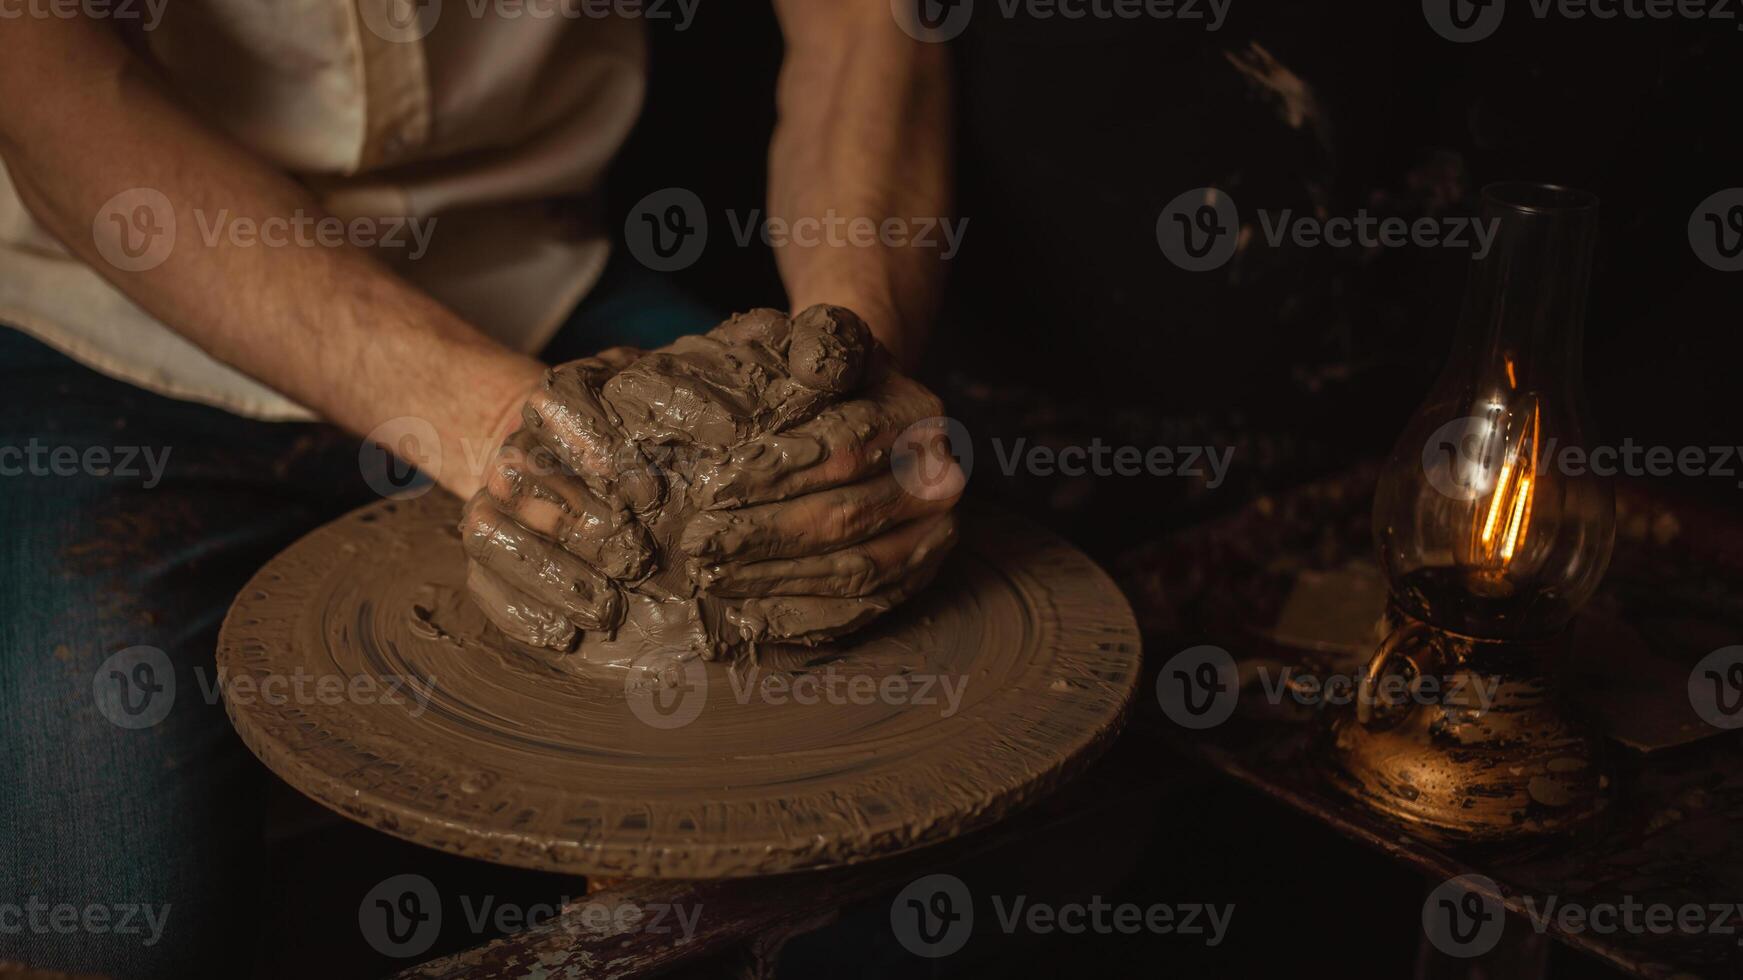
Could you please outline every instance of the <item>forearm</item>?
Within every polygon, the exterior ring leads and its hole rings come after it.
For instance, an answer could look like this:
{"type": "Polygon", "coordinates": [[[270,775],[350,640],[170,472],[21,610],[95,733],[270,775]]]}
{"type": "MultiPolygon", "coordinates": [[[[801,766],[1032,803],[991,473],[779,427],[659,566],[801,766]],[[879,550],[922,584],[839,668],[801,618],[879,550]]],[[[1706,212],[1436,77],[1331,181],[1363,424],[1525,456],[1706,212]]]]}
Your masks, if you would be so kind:
{"type": "Polygon", "coordinates": [[[777,90],[779,118],[770,153],[770,215],[790,224],[802,219],[870,222],[880,230],[872,241],[848,237],[808,246],[793,240],[776,249],[776,259],[795,311],[819,302],[846,305],[861,313],[879,339],[910,367],[918,359],[942,289],[945,248],[937,227],[950,216],[952,176],[950,139],[952,86],[945,46],[915,41],[899,29],[885,0],[823,4],[810,0],[776,0],[788,48],[777,90]],[[899,234],[885,235],[885,227],[901,229],[899,234]]]}
{"type": "MultiPolygon", "coordinates": [[[[319,218],[321,208],[305,188],[206,127],[174,103],[117,40],[90,22],[23,17],[0,28],[8,55],[0,76],[0,153],[30,212],[68,247],[144,309],[206,351],[354,432],[363,433],[396,416],[415,416],[430,422],[442,441],[443,460],[462,461],[484,453],[505,405],[541,375],[540,365],[490,340],[358,249],[344,244],[273,247],[204,234],[216,221],[260,223],[270,218],[319,218]],[[104,260],[97,247],[93,218],[114,195],[136,187],[160,190],[174,211],[175,243],[160,266],[130,273],[104,260]]],[[[453,490],[468,493],[476,478],[452,464],[438,477],[453,490]]]]}

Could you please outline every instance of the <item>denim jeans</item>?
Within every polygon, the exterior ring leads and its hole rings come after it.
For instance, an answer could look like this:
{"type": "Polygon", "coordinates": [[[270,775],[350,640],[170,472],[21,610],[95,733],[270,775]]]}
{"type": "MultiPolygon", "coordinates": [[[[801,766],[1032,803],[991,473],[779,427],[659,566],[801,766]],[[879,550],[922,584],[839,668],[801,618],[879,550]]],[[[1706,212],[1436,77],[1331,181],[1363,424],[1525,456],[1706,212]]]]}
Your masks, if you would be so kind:
{"type": "MultiPolygon", "coordinates": [[[[15,330],[0,329],[0,576],[0,961],[123,977],[190,977],[252,961],[253,911],[263,880],[263,791],[271,777],[232,732],[216,692],[213,651],[221,620],[238,589],[268,559],[310,529],[376,497],[359,470],[359,441],[327,425],[257,422],[201,405],[161,397],[95,373],[15,330]],[[174,693],[152,705],[148,695],[156,686],[174,693]],[[161,683],[156,668],[172,672],[172,684],[161,683]]],[[[627,260],[615,263],[544,353],[554,363],[621,342],[650,347],[711,326],[718,317],[627,260]]]]}

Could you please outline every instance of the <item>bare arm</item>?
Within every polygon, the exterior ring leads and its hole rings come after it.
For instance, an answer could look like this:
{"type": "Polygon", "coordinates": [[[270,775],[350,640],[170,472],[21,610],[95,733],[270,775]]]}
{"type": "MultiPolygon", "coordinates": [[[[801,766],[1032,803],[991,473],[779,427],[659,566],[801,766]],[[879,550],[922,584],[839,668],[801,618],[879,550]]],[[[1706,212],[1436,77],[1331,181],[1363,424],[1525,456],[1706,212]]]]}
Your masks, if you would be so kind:
{"type": "MultiPolygon", "coordinates": [[[[926,231],[914,222],[942,220],[950,215],[952,83],[946,47],[912,39],[898,27],[887,0],[775,0],[788,49],[777,88],[779,119],[770,151],[770,214],[790,222],[806,217],[823,221],[831,210],[840,219],[899,220],[908,236],[926,231]]],[[[897,244],[880,233],[878,244],[777,248],[776,256],[794,311],[819,303],[841,304],[858,311],[904,366],[912,367],[918,357],[943,284],[943,262],[935,231],[932,246],[897,244]]]]}
{"type": "Polygon", "coordinates": [[[463,462],[487,453],[544,370],[540,364],[491,340],[354,247],[239,247],[222,235],[209,245],[198,232],[197,211],[209,222],[222,210],[239,219],[321,215],[320,207],[306,189],[182,110],[106,27],[82,20],[24,16],[0,21],[0,153],[29,211],[67,246],[147,311],[206,351],[356,433],[366,433],[390,418],[416,415],[436,428],[447,464],[435,478],[463,497],[477,488],[479,475],[463,462]],[[99,256],[92,221],[109,198],[134,187],[162,191],[174,209],[178,234],[167,261],[143,272],[123,272],[99,256]]]}

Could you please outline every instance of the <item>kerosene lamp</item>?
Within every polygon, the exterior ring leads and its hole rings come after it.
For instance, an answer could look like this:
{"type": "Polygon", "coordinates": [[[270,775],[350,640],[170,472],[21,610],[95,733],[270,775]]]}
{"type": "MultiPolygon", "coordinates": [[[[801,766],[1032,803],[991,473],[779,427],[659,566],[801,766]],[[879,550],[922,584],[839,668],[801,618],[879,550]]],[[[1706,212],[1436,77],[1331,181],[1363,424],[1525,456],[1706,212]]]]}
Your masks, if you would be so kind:
{"type": "Polygon", "coordinates": [[[1569,623],[1597,587],[1611,557],[1615,523],[1613,489],[1584,464],[1589,447],[1581,363],[1583,318],[1597,224],[1597,198],[1585,192],[1542,184],[1502,183],[1483,190],[1481,216],[1493,238],[1488,253],[1473,259],[1455,347],[1444,371],[1400,438],[1380,477],[1373,511],[1378,556],[1389,585],[1388,635],[1365,668],[1354,713],[1333,728],[1341,788],[1436,843],[1504,842],[1564,830],[1602,809],[1608,793],[1597,740],[1567,711],[1554,678],[1569,649],[1569,623]]]}

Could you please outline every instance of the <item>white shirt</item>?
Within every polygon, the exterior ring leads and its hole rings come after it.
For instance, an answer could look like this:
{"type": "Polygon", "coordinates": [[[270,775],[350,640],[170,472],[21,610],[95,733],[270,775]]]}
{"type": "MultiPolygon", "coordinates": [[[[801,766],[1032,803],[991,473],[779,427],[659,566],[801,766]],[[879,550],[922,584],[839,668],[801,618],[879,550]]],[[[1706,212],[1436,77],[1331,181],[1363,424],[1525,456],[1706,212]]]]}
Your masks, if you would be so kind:
{"type": "MultiPolygon", "coordinates": [[[[644,92],[646,44],[638,19],[587,15],[589,5],[457,0],[179,0],[161,5],[161,22],[142,33],[149,55],[172,85],[207,121],[306,184],[330,215],[371,218],[376,253],[402,275],[479,328],[524,353],[539,350],[602,272],[609,246],[591,207],[601,176],[636,120],[644,92]]],[[[259,382],[215,360],[144,312],[35,224],[0,166],[0,321],[16,326],[99,371],[160,393],[263,419],[309,419],[311,413],[259,382]]],[[[201,228],[176,227],[176,239],[213,234],[222,216],[201,216],[201,228]]]]}

